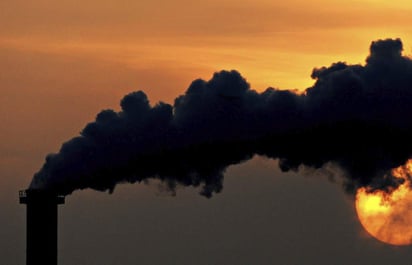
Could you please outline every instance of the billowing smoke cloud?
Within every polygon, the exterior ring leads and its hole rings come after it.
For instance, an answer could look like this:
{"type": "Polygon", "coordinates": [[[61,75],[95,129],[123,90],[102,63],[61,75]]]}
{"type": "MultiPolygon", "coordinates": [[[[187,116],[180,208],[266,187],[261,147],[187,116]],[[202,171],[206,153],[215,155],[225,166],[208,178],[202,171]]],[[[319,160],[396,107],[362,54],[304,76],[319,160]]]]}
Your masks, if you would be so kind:
{"type": "Polygon", "coordinates": [[[393,39],[374,41],[365,65],[351,65],[341,62],[313,70],[314,85],[301,94],[270,88],[261,93],[252,90],[244,78],[236,71],[223,71],[216,73],[209,82],[199,79],[192,82],[185,94],[176,98],[173,106],[162,102],[151,106],[145,93],[140,91],[126,95],[121,102],[121,111],[103,110],[97,116],[95,121],[87,124],[80,135],[63,144],[58,154],[48,154],[45,164],[32,180],[30,188],[55,190],[62,194],[69,194],[75,190],[88,188],[112,191],[117,183],[146,181],[150,179],[159,179],[172,190],[178,185],[201,187],[201,194],[208,197],[222,190],[223,175],[226,168],[259,155],[279,160],[279,166],[283,171],[296,170],[302,166],[321,168],[327,163],[337,165],[344,172],[346,189],[350,190],[362,186],[369,186],[374,189],[389,189],[398,185],[401,181],[390,174],[390,169],[403,164],[412,154],[412,60],[402,55],[402,41],[393,39]]]}

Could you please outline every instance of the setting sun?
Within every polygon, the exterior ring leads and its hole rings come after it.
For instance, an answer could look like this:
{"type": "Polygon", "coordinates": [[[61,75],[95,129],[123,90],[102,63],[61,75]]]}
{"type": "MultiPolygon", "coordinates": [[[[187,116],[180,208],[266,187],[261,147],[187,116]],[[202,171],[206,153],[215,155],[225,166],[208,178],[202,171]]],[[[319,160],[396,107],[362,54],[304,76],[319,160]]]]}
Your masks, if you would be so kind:
{"type": "Polygon", "coordinates": [[[412,242],[412,230],[411,226],[412,220],[412,214],[410,211],[412,204],[412,195],[409,177],[412,172],[412,160],[409,160],[405,165],[397,168],[392,171],[393,175],[405,181],[396,189],[389,193],[381,191],[368,192],[367,188],[361,188],[357,191],[356,198],[356,208],[359,219],[362,225],[369,234],[382,242],[394,245],[410,245],[412,242]]]}

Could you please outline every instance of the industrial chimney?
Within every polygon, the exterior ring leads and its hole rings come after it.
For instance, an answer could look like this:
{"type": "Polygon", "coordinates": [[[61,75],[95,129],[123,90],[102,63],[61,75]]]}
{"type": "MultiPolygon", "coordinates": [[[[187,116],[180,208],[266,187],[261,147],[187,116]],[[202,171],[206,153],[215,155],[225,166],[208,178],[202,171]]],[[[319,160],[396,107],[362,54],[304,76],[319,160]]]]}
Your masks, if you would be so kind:
{"type": "Polygon", "coordinates": [[[20,204],[27,204],[26,235],[27,233],[26,244],[26,265],[57,265],[57,204],[64,204],[65,200],[64,196],[59,195],[55,192],[44,190],[27,189],[19,192],[20,204]]]}

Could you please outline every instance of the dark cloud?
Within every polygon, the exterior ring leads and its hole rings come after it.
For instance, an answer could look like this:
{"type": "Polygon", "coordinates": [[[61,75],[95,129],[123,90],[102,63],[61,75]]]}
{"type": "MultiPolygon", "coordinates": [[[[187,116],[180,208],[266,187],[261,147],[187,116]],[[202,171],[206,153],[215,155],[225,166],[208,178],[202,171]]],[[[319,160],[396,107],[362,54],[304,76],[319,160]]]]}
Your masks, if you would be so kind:
{"type": "Polygon", "coordinates": [[[89,188],[112,191],[117,183],[146,181],[150,179],[160,179],[172,192],[177,185],[202,187],[201,193],[207,197],[222,190],[223,173],[227,167],[260,155],[279,160],[281,170],[298,170],[300,166],[316,168],[332,163],[340,167],[344,173],[347,191],[362,186],[380,189],[390,189],[401,182],[391,175],[389,170],[404,163],[412,155],[412,142],[410,138],[412,131],[412,60],[402,55],[402,41],[392,39],[372,42],[366,65],[351,65],[341,62],[313,70],[314,85],[301,94],[269,88],[261,93],[252,90],[246,80],[236,71],[220,71],[209,82],[200,79],[192,82],[185,94],[176,98],[173,106],[162,102],[151,106],[144,92],[140,91],[126,95],[121,102],[121,111],[104,110],[98,114],[95,121],[86,125],[80,135],[63,144],[58,154],[49,155],[40,171],[36,173],[30,187],[54,189],[63,194],[68,194],[77,189],[89,188]]]}

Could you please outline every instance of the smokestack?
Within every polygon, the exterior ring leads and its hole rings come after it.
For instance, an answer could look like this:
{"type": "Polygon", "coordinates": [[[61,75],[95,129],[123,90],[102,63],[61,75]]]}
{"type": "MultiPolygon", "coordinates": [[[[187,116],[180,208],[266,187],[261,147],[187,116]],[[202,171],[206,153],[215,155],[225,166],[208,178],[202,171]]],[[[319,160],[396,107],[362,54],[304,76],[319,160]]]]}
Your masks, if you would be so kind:
{"type": "Polygon", "coordinates": [[[57,204],[64,204],[65,198],[63,196],[51,191],[43,190],[28,189],[28,190],[19,191],[19,196],[20,204],[27,204],[27,217],[26,221],[27,225],[26,232],[27,236],[26,243],[26,265],[38,265],[42,264],[47,265],[57,265],[57,204]]]}

